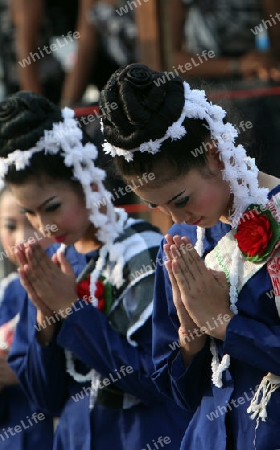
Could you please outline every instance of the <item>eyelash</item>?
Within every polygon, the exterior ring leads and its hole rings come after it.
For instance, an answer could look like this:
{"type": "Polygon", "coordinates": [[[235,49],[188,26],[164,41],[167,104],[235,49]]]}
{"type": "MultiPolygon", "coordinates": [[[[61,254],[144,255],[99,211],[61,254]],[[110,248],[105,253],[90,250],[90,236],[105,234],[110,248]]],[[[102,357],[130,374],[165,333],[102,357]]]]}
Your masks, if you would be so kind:
{"type": "Polygon", "coordinates": [[[17,227],[15,226],[17,225],[12,224],[8,224],[8,223],[4,225],[4,228],[7,230],[11,231],[15,231],[17,227]]]}
{"type": "Polygon", "coordinates": [[[189,197],[187,197],[189,196],[185,197],[177,202],[174,203],[174,205],[178,208],[183,208],[188,202],[189,201],[189,197]]]}
{"type": "MultiPolygon", "coordinates": [[[[45,211],[48,212],[52,212],[59,208],[62,205],[60,204],[52,204],[54,205],[50,205],[46,207],[45,211]]],[[[36,214],[32,211],[26,210],[25,209],[21,209],[21,212],[26,215],[34,216],[36,214]]]]}
{"type": "Polygon", "coordinates": [[[61,205],[62,204],[53,204],[47,207],[46,208],[46,212],[52,212],[59,208],[61,205]]]}

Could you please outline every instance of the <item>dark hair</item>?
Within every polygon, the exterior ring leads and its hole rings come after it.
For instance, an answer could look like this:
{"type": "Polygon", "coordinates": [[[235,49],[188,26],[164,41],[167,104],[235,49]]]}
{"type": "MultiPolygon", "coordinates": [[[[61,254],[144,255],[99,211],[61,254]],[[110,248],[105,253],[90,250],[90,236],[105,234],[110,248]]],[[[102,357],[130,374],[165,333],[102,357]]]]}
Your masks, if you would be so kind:
{"type": "MultiPolygon", "coordinates": [[[[46,130],[52,130],[54,124],[63,121],[60,108],[41,95],[25,91],[21,91],[8,97],[0,103],[0,157],[5,158],[11,153],[17,150],[26,151],[33,147],[43,137],[46,130]]],[[[58,181],[63,181],[68,182],[76,191],[83,192],[80,182],[74,179],[72,167],[67,167],[60,152],[56,154],[51,154],[41,151],[33,154],[30,160],[30,164],[21,170],[16,170],[15,165],[10,166],[5,177],[5,182],[13,184],[22,184],[31,178],[39,178],[46,177],[58,181]]],[[[90,140],[83,129],[83,144],[90,140]]]]}
{"type": "MultiPolygon", "coordinates": [[[[156,72],[141,64],[131,64],[125,68],[121,68],[112,75],[100,96],[100,108],[102,115],[105,139],[111,144],[124,149],[128,151],[138,147],[145,142],[163,137],[168,127],[180,117],[184,104],[184,90],[183,81],[178,75],[169,80],[164,72],[156,72]],[[107,107],[115,101],[119,108],[111,109],[107,107]]],[[[147,153],[135,152],[133,161],[127,162],[121,155],[114,158],[117,169],[124,178],[129,175],[138,175],[144,172],[157,172],[161,171],[160,180],[163,181],[164,175],[161,169],[167,165],[174,170],[176,176],[186,173],[193,168],[198,168],[202,169],[206,167],[206,156],[205,151],[198,152],[204,142],[211,139],[206,120],[185,118],[183,125],[187,132],[181,139],[175,140],[168,139],[162,143],[160,152],[152,156],[147,153]]]]}

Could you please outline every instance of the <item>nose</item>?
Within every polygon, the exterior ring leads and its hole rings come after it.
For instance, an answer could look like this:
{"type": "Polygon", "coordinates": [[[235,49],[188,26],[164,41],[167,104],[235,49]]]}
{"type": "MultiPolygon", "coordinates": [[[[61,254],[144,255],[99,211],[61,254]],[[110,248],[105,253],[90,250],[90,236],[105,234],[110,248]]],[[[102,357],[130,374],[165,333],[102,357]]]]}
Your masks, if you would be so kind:
{"type": "Polygon", "coordinates": [[[174,223],[180,224],[188,221],[188,218],[185,212],[183,211],[172,211],[171,214],[172,219],[174,223]]]}
{"type": "Polygon", "coordinates": [[[28,241],[29,238],[32,237],[32,227],[31,225],[28,227],[21,225],[23,226],[19,226],[16,232],[15,239],[15,245],[20,245],[28,241]]]}
{"type": "Polygon", "coordinates": [[[183,209],[176,209],[169,206],[161,206],[157,208],[162,212],[170,216],[175,223],[180,224],[188,221],[189,216],[188,215],[185,210],[185,208],[183,209]]]}
{"type": "Polygon", "coordinates": [[[43,216],[38,215],[33,223],[34,228],[40,232],[42,234],[49,234],[50,230],[50,225],[48,220],[43,216]]]}

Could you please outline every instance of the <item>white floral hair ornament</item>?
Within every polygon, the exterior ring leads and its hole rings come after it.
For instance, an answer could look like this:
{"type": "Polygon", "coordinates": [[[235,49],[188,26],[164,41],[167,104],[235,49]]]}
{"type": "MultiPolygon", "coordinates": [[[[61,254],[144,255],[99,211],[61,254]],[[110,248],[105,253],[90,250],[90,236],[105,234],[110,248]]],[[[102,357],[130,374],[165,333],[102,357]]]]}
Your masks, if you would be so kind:
{"type": "Polygon", "coordinates": [[[2,184],[10,166],[14,164],[17,171],[19,171],[30,165],[31,158],[36,152],[44,151],[45,153],[54,154],[60,153],[64,160],[65,166],[72,167],[75,180],[79,181],[83,188],[86,201],[86,207],[90,213],[89,219],[97,229],[97,238],[104,244],[110,245],[122,231],[126,213],[122,210],[118,209],[119,219],[116,218],[116,213],[113,205],[109,200],[111,195],[105,188],[103,182],[106,176],[105,171],[95,166],[94,161],[98,155],[98,151],[95,145],[91,143],[82,144],[82,131],[74,117],[74,111],[65,107],[62,111],[63,122],[54,123],[52,130],[45,130],[44,135],[31,149],[25,151],[17,150],[9,154],[7,158],[0,158],[0,177],[2,184]],[[101,213],[100,208],[104,203],[105,198],[107,210],[106,213],[101,213]],[[93,192],[91,186],[94,182],[98,187],[98,192],[93,192]]]}
{"type": "MultiPolygon", "coordinates": [[[[222,171],[223,179],[229,183],[230,191],[233,195],[232,213],[229,217],[232,228],[236,228],[243,213],[250,204],[266,205],[269,189],[259,187],[257,176],[259,172],[254,159],[248,157],[242,145],[235,145],[235,140],[239,133],[232,124],[222,122],[226,115],[223,108],[208,101],[203,90],[191,89],[188,83],[183,82],[185,102],[180,118],[169,127],[162,138],[145,142],[138,148],[130,150],[125,150],[114,146],[105,141],[102,149],[113,156],[123,156],[128,162],[133,160],[135,152],[139,151],[154,154],[158,153],[163,142],[168,139],[175,140],[180,139],[188,132],[182,124],[186,118],[205,120],[210,133],[211,139],[215,140],[220,159],[225,167],[222,171]]],[[[225,353],[220,361],[215,341],[212,337],[210,348],[213,357],[212,362],[212,380],[215,386],[221,388],[223,384],[222,379],[222,374],[230,365],[230,356],[225,353]]],[[[240,263],[240,251],[238,247],[232,256],[232,267],[230,273],[230,309],[234,314],[238,314],[238,309],[236,305],[238,298],[237,290],[238,278],[238,271],[240,263]]],[[[199,255],[203,257],[204,249],[203,242],[205,231],[202,227],[197,227],[197,240],[195,248],[199,255]]]]}
{"type": "MultiPolygon", "coordinates": [[[[4,179],[10,166],[14,164],[15,168],[19,171],[30,165],[31,158],[36,153],[42,151],[51,154],[59,153],[64,159],[65,166],[73,168],[73,178],[82,185],[86,201],[86,207],[89,211],[89,220],[97,229],[97,238],[103,243],[95,267],[90,276],[90,284],[91,302],[93,306],[97,307],[97,300],[95,296],[96,283],[106,263],[107,255],[112,261],[112,256],[119,261],[119,270],[117,278],[109,280],[119,288],[123,283],[123,267],[124,263],[122,246],[118,243],[114,243],[115,239],[123,232],[127,218],[127,213],[121,208],[115,208],[110,200],[111,194],[104,188],[103,181],[106,176],[105,171],[95,166],[94,161],[98,155],[98,150],[93,143],[82,144],[82,131],[74,117],[74,111],[66,107],[62,111],[63,122],[55,123],[52,130],[45,130],[44,135],[32,148],[26,151],[16,150],[6,158],[0,158],[0,183],[4,184],[4,179]],[[93,192],[91,186],[92,182],[98,186],[98,192],[93,192]],[[100,206],[106,204],[106,213],[100,212],[100,206]]],[[[85,375],[76,372],[72,354],[66,350],[66,370],[77,382],[91,381],[93,387],[98,384],[99,375],[93,368],[85,375]]],[[[65,252],[66,246],[62,243],[58,252],[65,252]]]]}
{"type": "Polygon", "coordinates": [[[268,191],[267,189],[259,187],[257,177],[258,170],[253,159],[246,156],[246,151],[242,145],[235,146],[235,140],[238,135],[237,129],[229,122],[226,123],[222,122],[227,113],[218,105],[214,105],[208,101],[203,90],[191,89],[188,83],[183,81],[185,102],[182,112],[178,120],[169,126],[164,136],[161,138],[142,143],[139,147],[131,150],[126,150],[112,145],[105,140],[103,147],[104,152],[113,156],[122,156],[129,162],[133,160],[135,152],[147,152],[153,155],[159,152],[162,143],[167,139],[176,140],[180,139],[188,132],[182,124],[186,118],[190,118],[206,120],[210,133],[212,139],[216,141],[220,159],[224,164],[223,175],[223,179],[229,182],[231,193],[234,193],[233,214],[229,217],[233,227],[236,227],[244,211],[251,203],[266,204],[268,191]]]}

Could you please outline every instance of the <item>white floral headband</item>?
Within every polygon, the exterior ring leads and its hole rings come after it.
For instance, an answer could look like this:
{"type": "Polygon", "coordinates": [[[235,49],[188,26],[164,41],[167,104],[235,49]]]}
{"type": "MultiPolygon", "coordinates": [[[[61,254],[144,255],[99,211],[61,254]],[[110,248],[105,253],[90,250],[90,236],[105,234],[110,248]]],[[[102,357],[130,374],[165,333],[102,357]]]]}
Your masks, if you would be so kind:
{"type": "Polygon", "coordinates": [[[267,200],[268,189],[259,187],[257,177],[258,170],[254,159],[247,157],[244,147],[241,145],[236,146],[234,142],[239,133],[232,124],[228,122],[224,124],[223,120],[226,114],[222,107],[215,105],[208,101],[203,90],[191,89],[188,83],[183,81],[185,102],[182,112],[178,120],[169,126],[164,136],[161,138],[143,143],[137,148],[130,150],[121,149],[112,145],[105,140],[103,147],[104,152],[113,156],[122,156],[129,162],[133,160],[135,151],[143,152],[147,152],[153,155],[159,152],[162,143],[167,139],[176,140],[180,139],[188,132],[182,124],[186,117],[195,119],[206,120],[212,139],[216,140],[220,159],[224,164],[223,175],[223,179],[229,182],[231,192],[234,196],[233,212],[230,218],[233,227],[236,227],[244,211],[251,203],[266,204],[267,200]]]}
{"type": "Polygon", "coordinates": [[[91,143],[82,144],[82,131],[74,117],[74,111],[66,107],[62,111],[63,122],[54,123],[52,130],[45,130],[44,135],[31,149],[25,151],[17,150],[13,152],[6,158],[0,158],[0,179],[4,185],[4,179],[10,166],[14,164],[17,171],[23,170],[25,167],[30,165],[30,161],[33,155],[38,152],[43,151],[50,154],[55,154],[60,153],[64,158],[64,164],[68,167],[73,167],[73,174],[75,179],[82,185],[86,201],[86,207],[90,212],[89,219],[97,229],[97,237],[102,243],[110,245],[114,240],[123,230],[123,224],[126,217],[121,213],[122,220],[117,220],[115,210],[113,205],[110,201],[106,203],[107,212],[105,214],[101,212],[99,208],[104,204],[104,198],[108,199],[112,195],[104,188],[103,181],[106,176],[105,171],[95,166],[94,161],[98,155],[98,151],[95,145],[91,143]],[[91,188],[92,183],[98,184],[98,192],[93,192],[91,188]]]}

